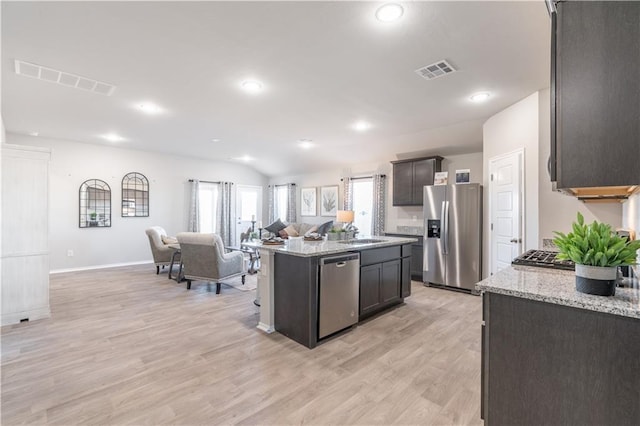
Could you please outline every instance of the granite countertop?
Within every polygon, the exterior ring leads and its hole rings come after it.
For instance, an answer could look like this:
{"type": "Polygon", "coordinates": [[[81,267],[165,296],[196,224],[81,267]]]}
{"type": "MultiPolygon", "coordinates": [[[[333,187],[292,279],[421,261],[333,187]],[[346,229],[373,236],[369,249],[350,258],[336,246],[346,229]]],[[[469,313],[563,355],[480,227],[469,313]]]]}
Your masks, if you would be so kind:
{"type": "Polygon", "coordinates": [[[476,284],[476,289],[485,292],[490,292],[583,309],[640,319],[640,290],[637,284],[637,277],[634,287],[618,287],[614,296],[606,297],[585,294],[575,291],[575,276],[573,271],[565,271],[523,266],[511,266],[476,284]]]}
{"type": "Polygon", "coordinates": [[[365,249],[407,244],[417,241],[415,238],[390,237],[386,236],[377,236],[369,238],[364,238],[361,240],[366,240],[371,239],[381,241],[372,243],[359,242],[358,239],[343,241],[301,241],[299,245],[294,244],[276,245],[264,245],[260,242],[242,243],[245,245],[259,249],[279,253],[283,253],[303,257],[309,257],[321,255],[336,254],[353,251],[359,251],[365,249]]]}

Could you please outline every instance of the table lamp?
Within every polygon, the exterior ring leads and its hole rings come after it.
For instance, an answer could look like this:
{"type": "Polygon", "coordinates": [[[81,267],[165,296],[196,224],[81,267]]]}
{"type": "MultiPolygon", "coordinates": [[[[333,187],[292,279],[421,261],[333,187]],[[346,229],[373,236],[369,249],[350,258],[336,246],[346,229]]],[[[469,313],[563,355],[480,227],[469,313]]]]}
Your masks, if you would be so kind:
{"type": "Polygon", "coordinates": [[[337,213],[336,221],[340,223],[343,223],[343,228],[345,229],[349,228],[351,224],[354,220],[354,211],[352,210],[338,210],[337,213]]]}

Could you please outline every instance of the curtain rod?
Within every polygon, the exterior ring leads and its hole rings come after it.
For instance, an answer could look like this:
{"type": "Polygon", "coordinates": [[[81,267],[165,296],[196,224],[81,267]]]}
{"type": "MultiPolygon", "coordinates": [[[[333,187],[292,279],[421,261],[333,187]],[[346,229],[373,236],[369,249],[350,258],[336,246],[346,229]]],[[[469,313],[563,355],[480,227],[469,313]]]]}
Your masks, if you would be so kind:
{"type": "MultiPolygon", "coordinates": [[[[204,183],[216,184],[220,184],[223,182],[219,181],[212,181],[200,180],[198,181],[204,183]]],[[[196,180],[192,179],[189,179],[188,182],[193,182],[196,180]]],[[[233,185],[232,181],[231,183],[230,181],[229,183],[233,185]]]]}
{"type": "Polygon", "coordinates": [[[277,187],[280,187],[290,185],[296,186],[296,184],[294,183],[286,183],[286,184],[270,185],[267,186],[269,187],[273,186],[277,187]]]}
{"type": "MultiPolygon", "coordinates": [[[[371,179],[374,177],[372,176],[362,176],[358,177],[353,177],[349,178],[352,180],[367,179],[371,179]]],[[[384,174],[379,175],[382,177],[386,177],[386,175],[384,174]]],[[[342,178],[339,180],[344,181],[344,179],[342,178]]]]}

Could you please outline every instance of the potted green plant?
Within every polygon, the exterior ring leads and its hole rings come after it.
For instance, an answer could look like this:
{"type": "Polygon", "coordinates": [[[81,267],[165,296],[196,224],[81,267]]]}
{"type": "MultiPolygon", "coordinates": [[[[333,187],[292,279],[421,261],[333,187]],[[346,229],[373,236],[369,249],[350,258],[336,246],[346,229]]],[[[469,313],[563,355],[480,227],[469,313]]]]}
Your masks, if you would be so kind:
{"type": "Polygon", "coordinates": [[[558,259],[563,260],[570,260],[575,263],[576,283],[576,290],[583,293],[607,296],[615,295],[615,284],[617,276],[617,266],[628,265],[636,262],[637,251],[640,247],[640,240],[628,241],[626,237],[622,237],[615,234],[609,225],[595,221],[589,225],[585,224],[583,216],[578,212],[576,221],[572,225],[572,232],[565,234],[555,231],[556,237],[554,241],[559,250],[558,259]]]}

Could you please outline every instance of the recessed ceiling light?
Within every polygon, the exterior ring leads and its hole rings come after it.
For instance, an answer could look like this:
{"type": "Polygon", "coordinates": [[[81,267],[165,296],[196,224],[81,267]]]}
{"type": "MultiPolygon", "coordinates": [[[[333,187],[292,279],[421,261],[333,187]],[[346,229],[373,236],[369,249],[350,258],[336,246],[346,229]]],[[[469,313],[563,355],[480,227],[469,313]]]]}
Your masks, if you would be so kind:
{"type": "Polygon", "coordinates": [[[359,121],[355,123],[352,125],[353,129],[360,132],[368,130],[371,126],[370,124],[364,121],[359,121]]]}
{"type": "Polygon", "coordinates": [[[231,160],[242,161],[247,162],[251,162],[249,161],[255,160],[253,158],[247,155],[243,155],[245,156],[237,157],[232,157],[231,160]]]}
{"type": "Polygon", "coordinates": [[[480,103],[485,101],[488,100],[491,95],[489,92],[480,92],[472,95],[470,98],[471,101],[476,103],[480,103]]]}
{"type": "Polygon", "coordinates": [[[35,137],[39,136],[39,132],[29,132],[29,135],[32,136],[37,136],[35,137]]]}
{"type": "Polygon", "coordinates": [[[222,139],[215,138],[210,140],[212,141],[210,142],[220,142],[221,140],[222,139]]]}
{"type": "Polygon", "coordinates": [[[392,22],[397,20],[402,17],[404,10],[402,6],[398,4],[394,3],[387,3],[378,8],[375,15],[378,20],[382,22],[392,22]]]}
{"type": "Polygon", "coordinates": [[[124,138],[116,134],[111,133],[109,134],[102,135],[103,138],[111,142],[119,142],[124,140],[124,138]]]}
{"type": "Polygon", "coordinates": [[[309,149],[313,147],[314,145],[312,140],[308,139],[299,139],[298,142],[299,147],[305,149],[309,149]]]}
{"type": "Polygon", "coordinates": [[[249,93],[256,94],[254,93],[258,93],[262,90],[263,86],[264,85],[260,82],[256,80],[246,80],[241,83],[241,85],[242,89],[249,93]]]}
{"type": "Polygon", "coordinates": [[[150,115],[158,114],[162,112],[162,109],[158,106],[152,103],[148,102],[144,102],[137,105],[137,108],[143,112],[150,115]]]}

